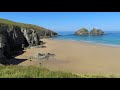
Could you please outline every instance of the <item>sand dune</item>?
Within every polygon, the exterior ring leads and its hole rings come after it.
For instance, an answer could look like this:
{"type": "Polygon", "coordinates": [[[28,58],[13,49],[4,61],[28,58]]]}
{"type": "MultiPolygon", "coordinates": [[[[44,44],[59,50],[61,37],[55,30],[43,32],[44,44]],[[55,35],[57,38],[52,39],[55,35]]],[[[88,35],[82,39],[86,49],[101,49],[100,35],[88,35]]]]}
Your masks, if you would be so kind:
{"type": "Polygon", "coordinates": [[[24,58],[24,59],[30,57],[30,56],[34,56],[37,52],[44,53],[52,53],[56,55],[53,59],[47,60],[34,60],[30,61],[28,60],[19,64],[20,65],[36,65],[36,66],[40,64],[41,62],[41,65],[48,68],[52,70],[59,70],[81,74],[81,73],[84,74],[120,74],[120,47],[115,47],[102,45],[98,45],[81,42],[75,41],[69,41],[57,40],[47,39],[43,39],[43,41],[48,42],[45,44],[46,48],[37,48],[27,49],[25,53],[21,55],[16,57],[17,58],[19,59],[24,58]]]}

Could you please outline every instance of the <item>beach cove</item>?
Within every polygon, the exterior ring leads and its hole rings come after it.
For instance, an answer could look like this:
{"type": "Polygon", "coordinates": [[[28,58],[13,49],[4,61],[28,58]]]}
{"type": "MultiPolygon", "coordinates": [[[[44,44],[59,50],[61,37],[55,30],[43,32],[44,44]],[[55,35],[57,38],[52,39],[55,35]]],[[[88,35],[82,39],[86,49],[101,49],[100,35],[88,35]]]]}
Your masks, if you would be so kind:
{"type": "Polygon", "coordinates": [[[47,69],[53,70],[69,72],[80,74],[120,74],[120,54],[119,56],[120,51],[120,47],[116,47],[103,45],[98,45],[84,42],[65,40],[60,40],[46,39],[42,39],[42,41],[46,42],[45,46],[47,47],[45,48],[33,48],[25,50],[26,52],[23,53],[23,54],[16,57],[18,59],[25,59],[31,56],[34,56],[36,52],[45,53],[51,53],[55,54],[55,57],[53,59],[49,60],[34,60],[33,58],[32,62],[28,60],[25,61],[17,65],[27,66],[31,65],[35,66],[39,66],[40,63],[43,67],[49,68],[47,69]]]}

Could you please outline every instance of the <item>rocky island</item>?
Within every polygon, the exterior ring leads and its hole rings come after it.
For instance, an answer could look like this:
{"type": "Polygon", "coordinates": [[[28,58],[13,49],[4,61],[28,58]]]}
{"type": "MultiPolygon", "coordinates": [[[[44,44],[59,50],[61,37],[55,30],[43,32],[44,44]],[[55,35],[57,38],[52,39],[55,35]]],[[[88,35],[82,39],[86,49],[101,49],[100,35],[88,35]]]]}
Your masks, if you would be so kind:
{"type": "Polygon", "coordinates": [[[89,33],[87,29],[86,28],[82,28],[74,33],[77,35],[88,35],[89,33]]]}
{"type": "Polygon", "coordinates": [[[28,24],[21,23],[15,22],[8,20],[4,19],[0,19],[0,64],[5,64],[7,63],[7,59],[12,58],[13,52],[24,49],[24,47],[32,46],[36,46],[41,44],[41,43],[40,39],[45,37],[49,37],[56,36],[57,34],[57,33],[51,30],[47,29],[44,28],[36,25],[28,24]]]}
{"type": "Polygon", "coordinates": [[[90,32],[90,35],[103,35],[104,33],[101,29],[97,29],[93,28],[90,32]]]}
{"type": "Polygon", "coordinates": [[[90,32],[86,29],[86,28],[82,28],[74,33],[76,34],[74,35],[103,35],[105,33],[100,29],[93,28],[90,32]]]}

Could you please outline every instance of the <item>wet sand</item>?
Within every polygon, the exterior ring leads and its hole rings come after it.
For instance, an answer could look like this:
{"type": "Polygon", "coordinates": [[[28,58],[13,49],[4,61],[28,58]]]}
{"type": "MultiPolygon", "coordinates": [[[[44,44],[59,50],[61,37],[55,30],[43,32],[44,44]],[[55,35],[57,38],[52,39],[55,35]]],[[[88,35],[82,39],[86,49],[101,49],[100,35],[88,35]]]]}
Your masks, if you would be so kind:
{"type": "Polygon", "coordinates": [[[55,54],[55,57],[53,59],[47,60],[36,60],[32,59],[32,61],[28,60],[25,61],[19,64],[20,65],[25,65],[25,66],[29,65],[33,65],[37,66],[42,65],[42,66],[47,68],[51,70],[57,70],[62,71],[75,73],[82,74],[120,74],[120,47],[116,47],[101,45],[97,45],[83,42],[73,41],[54,40],[51,39],[43,39],[44,42],[46,42],[45,46],[47,47],[45,48],[35,48],[27,49],[25,53],[16,57],[18,59],[25,59],[31,56],[33,56],[37,53],[50,53],[55,54]]]}

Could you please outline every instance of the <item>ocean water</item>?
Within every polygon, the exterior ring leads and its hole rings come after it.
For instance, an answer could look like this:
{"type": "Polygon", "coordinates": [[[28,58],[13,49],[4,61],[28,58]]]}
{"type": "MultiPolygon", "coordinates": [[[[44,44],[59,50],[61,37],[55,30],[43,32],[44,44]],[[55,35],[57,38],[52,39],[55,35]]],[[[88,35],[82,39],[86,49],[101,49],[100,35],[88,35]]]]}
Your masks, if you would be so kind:
{"type": "Polygon", "coordinates": [[[57,33],[61,36],[53,37],[53,39],[62,40],[70,40],[79,41],[92,43],[99,44],[107,45],[114,46],[120,46],[120,31],[105,31],[105,35],[99,36],[89,36],[91,35],[87,36],[82,36],[74,35],[74,32],[59,32],[57,33]]]}

